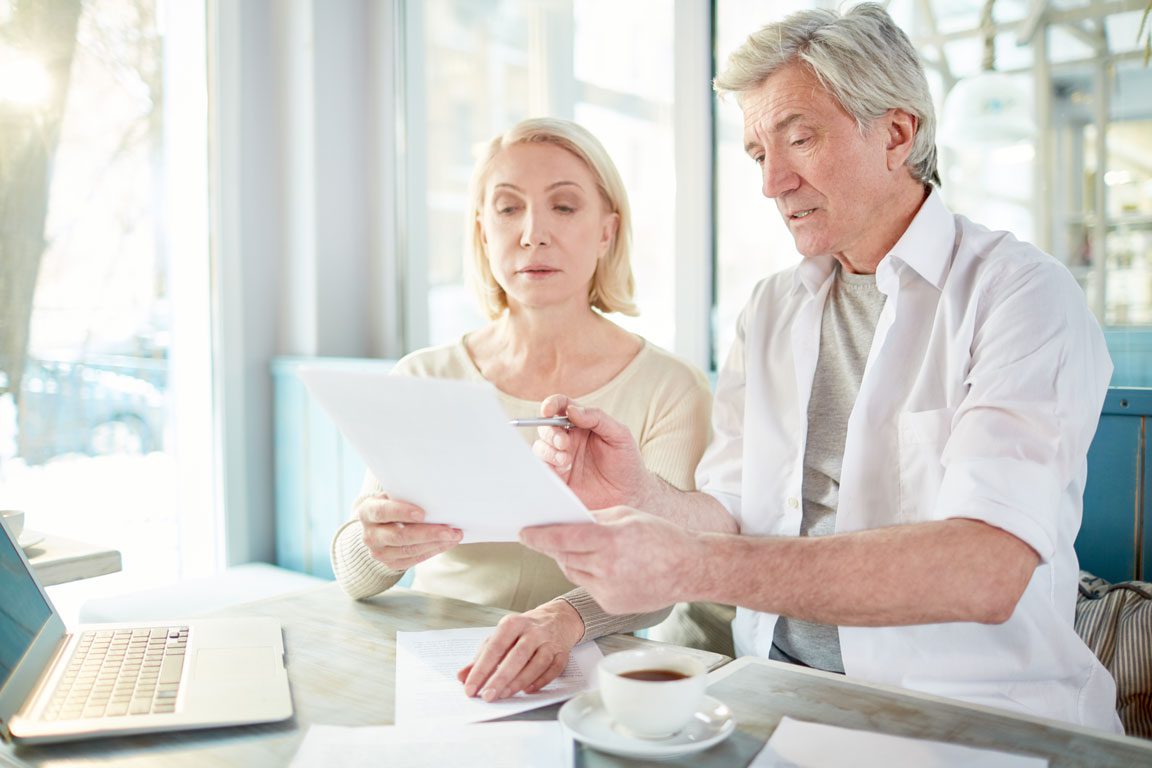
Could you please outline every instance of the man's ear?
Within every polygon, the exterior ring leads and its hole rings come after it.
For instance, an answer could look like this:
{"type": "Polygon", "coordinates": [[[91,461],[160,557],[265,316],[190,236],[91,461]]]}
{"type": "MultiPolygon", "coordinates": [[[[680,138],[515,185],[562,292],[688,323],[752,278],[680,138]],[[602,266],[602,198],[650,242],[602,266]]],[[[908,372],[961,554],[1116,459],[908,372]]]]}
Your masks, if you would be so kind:
{"type": "Polygon", "coordinates": [[[918,119],[912,114],[900,109],[890,109],[883,118],[887,137],[887,143],[886,148],[889,170],[894,170],[903,166],[911,153],[913,144],[918,126],[918,119]]]}

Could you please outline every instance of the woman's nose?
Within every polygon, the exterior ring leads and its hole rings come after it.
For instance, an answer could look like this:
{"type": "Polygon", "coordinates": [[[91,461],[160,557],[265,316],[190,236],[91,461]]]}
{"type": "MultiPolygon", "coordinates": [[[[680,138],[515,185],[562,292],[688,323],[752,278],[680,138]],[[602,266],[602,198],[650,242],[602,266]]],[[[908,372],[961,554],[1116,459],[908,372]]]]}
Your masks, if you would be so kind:
{"type": "Polygon", "coordinates": [[[530,213],[525,216],[524,227],[521,238],[521,246],[526,248],[548,244],[549,238],[546,223],[542,217],[530,213]]]}

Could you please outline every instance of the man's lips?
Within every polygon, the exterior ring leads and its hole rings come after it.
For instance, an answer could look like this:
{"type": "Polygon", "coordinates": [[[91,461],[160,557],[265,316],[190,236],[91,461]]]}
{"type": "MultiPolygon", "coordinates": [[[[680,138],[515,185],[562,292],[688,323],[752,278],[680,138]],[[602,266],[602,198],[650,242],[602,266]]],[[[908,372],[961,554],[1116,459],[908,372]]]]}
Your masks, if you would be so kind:
{"type": "Polygon", "coordinates": [[[791,212],[787,215],[790,220],[799,220],[805,218],[815,211],[815,207],[810,209],[803,209],[791,212]]]}

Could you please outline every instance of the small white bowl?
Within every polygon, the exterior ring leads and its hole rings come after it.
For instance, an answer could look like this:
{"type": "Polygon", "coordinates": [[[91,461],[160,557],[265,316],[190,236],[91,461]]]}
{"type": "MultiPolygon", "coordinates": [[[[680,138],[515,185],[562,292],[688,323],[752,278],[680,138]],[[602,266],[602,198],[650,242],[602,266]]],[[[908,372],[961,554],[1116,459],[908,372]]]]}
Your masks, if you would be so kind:
{"type": "Polygon", "coordinates": [[[2,516],[13,540],[18,541],[24,527],[24,512],[21,510],[0,510],[0,516],[2,516]]]}

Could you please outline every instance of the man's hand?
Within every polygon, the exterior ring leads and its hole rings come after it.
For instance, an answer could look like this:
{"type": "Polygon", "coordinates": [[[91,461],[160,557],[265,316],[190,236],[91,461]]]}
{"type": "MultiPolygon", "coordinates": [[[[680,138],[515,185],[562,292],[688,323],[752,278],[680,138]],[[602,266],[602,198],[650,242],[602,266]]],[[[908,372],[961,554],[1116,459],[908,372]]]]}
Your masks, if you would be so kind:
{"type": "Polygon", "coordinates": [[[624,507],[593,511],[597,524],[556,525],[525,528],[520,533],[521,544],[554,558],[569,581],[586,588],[605,611],[618,614],[651,612],[679,601],[691,599],[692,568],[703,559],[698,535],[655,516],[624,507]]]}
{"type": "Polygon", "coordinates": [[[393,570],[405,570],[419,563],[456,546],[462,539],[462,531],[447,525],[423,524],[424,509],[409,503],[392,499],[382,493],[363,498],[355,508],[363,529],[363,540],[374,558],[393,570]]]}
{"type": "Polygon", "coordinates": [[[561,673],[567,664],[571,650],[584,636],[584,624],[579,614],[567,601],[558,598],[524,613],[506,616],[498,623],[496,632],[485,641],[473,662],[459,671],[456,676],[463,682],[467,696],[478,696],[488,702],[509,697],[521,691],[533,693],[541,689],[561,673]]]}
{"type": "Polygon", "coordinates": [[[538,437],[533,446],[534,453],[552,467],[589,509],[598,509],[618,505],[640,506],[651,493],[655,480],[645,466],[637,445],[628,428],[598,409],[581,407],[563,395],[554,395],[541,402],[541,415],[547,417],[565,414],[573,425],[571,429],[548,427],[539,428],[538,437]]]}

